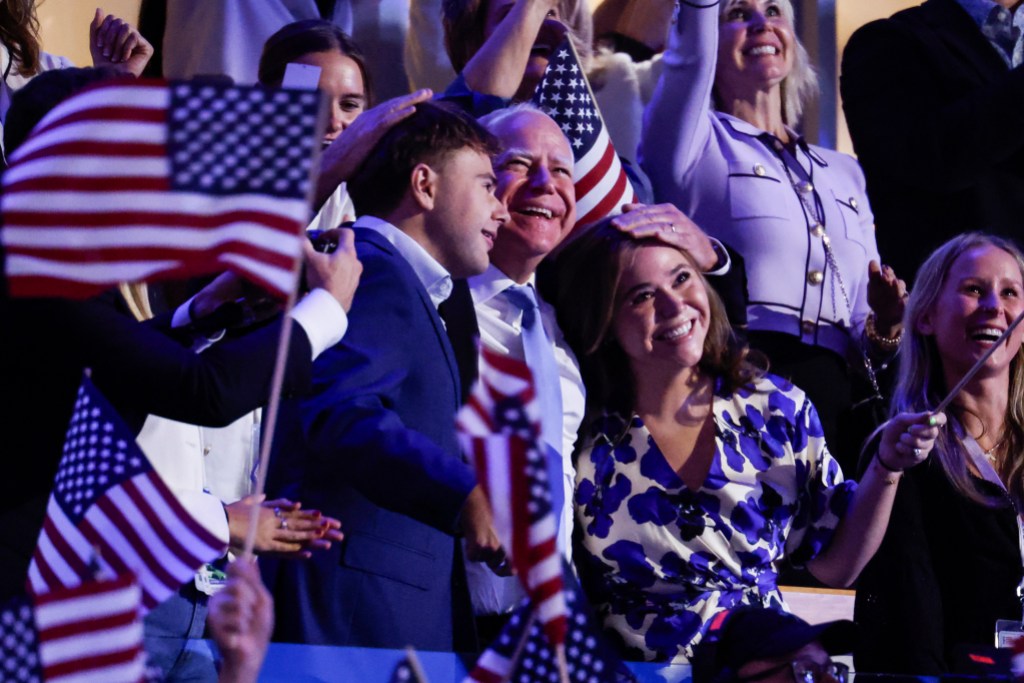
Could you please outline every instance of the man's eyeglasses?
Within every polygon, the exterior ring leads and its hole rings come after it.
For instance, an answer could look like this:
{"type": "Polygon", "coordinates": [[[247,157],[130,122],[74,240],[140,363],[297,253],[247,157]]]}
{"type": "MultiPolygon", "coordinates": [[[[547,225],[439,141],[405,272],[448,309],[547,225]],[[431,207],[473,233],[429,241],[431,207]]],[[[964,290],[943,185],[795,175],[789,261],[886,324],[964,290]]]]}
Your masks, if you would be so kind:
{"type": "Polygon", "coordinates": [[[778,673],[787,668],[791,668],[796,683],[822,683],[827,675],[838,683],[848,683],[849,677],[849,668],[846,664],[829,661],[826,665],[811,661],[797,660],[776,666],[749,676],[737,679],[742,683],[762,680],[778,673]]]}

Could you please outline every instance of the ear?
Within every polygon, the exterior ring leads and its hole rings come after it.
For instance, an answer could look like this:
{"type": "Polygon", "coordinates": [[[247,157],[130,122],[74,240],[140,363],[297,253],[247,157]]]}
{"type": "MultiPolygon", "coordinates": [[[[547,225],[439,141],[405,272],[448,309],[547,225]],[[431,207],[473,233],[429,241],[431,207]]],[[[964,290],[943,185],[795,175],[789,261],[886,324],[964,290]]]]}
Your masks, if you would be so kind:
{"type": "Polygon", "coordinates": [[[922,313],[915,325],[916,332],[923,335],[932,335],[936,332],[932,320],[932,312],[929,310],[922,313]]]}
{"type": "Polygon", "coordinates": [[[422,210],[429,211],[433,209],[435,204],[437,193],[438,174],[428,165],[424,163],[419,163],[413,169],[410,175],[410,190],[413,199],[422,210]]]}

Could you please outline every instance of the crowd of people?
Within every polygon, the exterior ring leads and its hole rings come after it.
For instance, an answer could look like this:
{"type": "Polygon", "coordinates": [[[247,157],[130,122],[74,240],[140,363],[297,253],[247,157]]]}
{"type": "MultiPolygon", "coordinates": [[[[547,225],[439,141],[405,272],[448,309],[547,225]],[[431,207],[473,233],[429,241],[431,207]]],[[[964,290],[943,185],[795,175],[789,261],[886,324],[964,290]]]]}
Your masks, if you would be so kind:
{"type": "MultiPolygon", "coordinates": [[[[626,660],[693,663],[694,681],[845,681],[849,671],[829,657],[853,652],[858,672],[937,674],[955,670],[962,648],[992,643],[997,620],[1021,621],[1024,578],[1024,327],[1010,329],[1024,309],[1024,254],[1016,243],[1024,193],[1024,139],[1010,112],[1024,101],[1024,11],[1016,0],[934,0],[860,29],[844,54],[841,84],[858,159],[808,143],[799,132],[802,112],[816,93],[816,72],[797,36],[792,0],[679,0],[667,33],[600,16],[613,32],[596,37],[586,5],[572,0],[445,0],[433,18],[447,48],[453,81],[377,101],[371,74],[388,72],[337,24],[341,3],[317,3],[277,14],[247,67],[262,86],[279,87],[290,63],[314,67],[329,104],[299,303],[283,316],[257,287],[232,274],[190,283],[128,283],[89,301],[4,298],[0,363],[17,399],[0,416],[10,453],[24,462],[24,475],[6,480],[0,515],[0,597],[22,592],[83,367],[139,436],[140,446],[185,507],[237,554],[254,523],[259,567],[222,557],[145,618],[145,647],[167,680],[255,680],[267,641],[474,652],[490,643],[524,595],[494,529],[492,506],[458,445],[454,420],[478,372],[478,345],[525,361],[534,375],[560,552],[571,562],[610,642],[626,660]],[[609,131],[640,200],[591,225],[577,225],[573,146],[562,127],[529,101],[555,50],[568,37],[589,67],[598,103],[632,83],[637,115],[609,117],[609,131]],[[786,578],[857,589],[855,622],[812,626],[791,615],[778,585],[786,578]],[[265,493],[252,496],[254,460],[281,327],[293,326],[265,493]]],[[[235,3],[144,2],[143,19],[161,5],[166,31],[151,37],[99,9],[89,31],[94,68],[81,70],[40,50],[33,0],[0,3],[4,80],[0,94],[4,154],[9,158],[48,110],[90,83],[143,72],[156,51],[166,72],[181,76],[181,46],[153,50],[187,18],[235,3]]],[[[431,19],[413,6],[414,25],[431,19]]]]}

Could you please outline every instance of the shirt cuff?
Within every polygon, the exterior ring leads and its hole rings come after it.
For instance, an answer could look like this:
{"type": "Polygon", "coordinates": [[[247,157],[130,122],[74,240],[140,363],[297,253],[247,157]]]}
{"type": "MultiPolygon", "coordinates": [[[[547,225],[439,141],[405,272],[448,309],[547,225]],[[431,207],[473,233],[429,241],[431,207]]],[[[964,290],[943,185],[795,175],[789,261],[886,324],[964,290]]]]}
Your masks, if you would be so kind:
{"type": "Polygon", "coordinates": [[[720,241],[713,237],[707,236],[718,259],[714,267],[703,274],[707,276],[721,276],[727,274],[731,267],[731,259],[728,252],[720,241]]]}
{"type": "Polygon", "coordinates": [[[171,327],[174,328],[180,328],[188,325],[192,322],[189,313],[189,309],[193,300],[196,299],[194,295],[177,308],[172,316],[171,327]]]}
{"type": "Polygon", "coordinates": [[[347,315],[339,302],[325,290],[318,288],[308,293],[292,310],[291,316],[305,331],[309,339],[314,360],[324,351],[339,342],[347,330],[348,323],[347,315]]]}

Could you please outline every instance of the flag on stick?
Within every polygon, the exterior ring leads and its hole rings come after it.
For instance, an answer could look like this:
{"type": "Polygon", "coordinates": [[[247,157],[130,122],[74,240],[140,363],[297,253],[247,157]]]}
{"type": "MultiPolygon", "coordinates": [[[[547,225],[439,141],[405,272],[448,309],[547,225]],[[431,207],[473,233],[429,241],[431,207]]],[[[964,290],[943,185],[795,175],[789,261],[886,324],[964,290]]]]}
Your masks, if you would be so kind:
{"type": "Polygon", "coordinates": [[[620,213],[623,204],[637,201],[636,195],[612,143],[580,61],[570,39],[566,39],[554,52],[545,73],[535,91],[532,101],[556,121],[570,141],[575,160],[574,173],[577,219],[575,230],[610,215],[620,213]]]}
{"type": "Polygon", "coordinates": [[[29,568],[28,589],[37,596],[62,588],[71,588],[97,576],[112,577],[134,572],[141,588],[143,612],[150,610],[180,588],[206,562],[222,556],[226,549],[223,543],[191,517],[159,477],[134,440],[129,429],[87,376],[82,380],[40,537],[29,568]]]}
{"type": "Polygon", "coordinates": [[[139,617],[140,590],[133,575],[126,574],[113,580],[88,581],[72,589],[60,589],[34,598],[34,603],[25,597],[17,598],[0,610],[0,680],[23,683],[137,683],[144,679],[145,655],[142,646],[142,624],[139,617]]]}
{"type": "Polygon", "coordinates": [[[566,610],[559,553],[556,538],[557,527],[551,501],[551,484],[548,480],[544,445],[541,439],[539,407],[532,374],[525,363],[483,348],[479,379],[457,419],[460,440],[464,451],[474,462],[478,478],[490,501],[496,531],[527,594],[535,605],[538,617],[553,646],[565,642],[566,610]]]}
{"type": "Polygon", "coordinates": [[[567,570],[565,594],[569,614],[565,646],[565,670],[560,670],[557,652],[546,639],[542,625],[538,619],[533,618],[533,607],[527,599],[514,613],[498,638],[480,657],[464,683],[500,683],[506,681],[517,683],[558,683],[564,680],[587,683],[609,683],[633,680],[631,674],[605,644],[593,622],[578,586],[567,570]]]}
{"type": "Polygon", "coordinates": [[[3,177],[1,240],[6,251],[5,266],[11,296],[89,297],[119,282],[181,277],[232,270],[284,298],[294,288],[296,263],[301,256],[302,227],[308,222],[313,162],[320,144],[319,94],[313,91],[278,90],[207,83],[132,81],[109,81],[88,88],[57,106],[41,121],[27,140],[11,156],[11,164],[3,177]]]}

